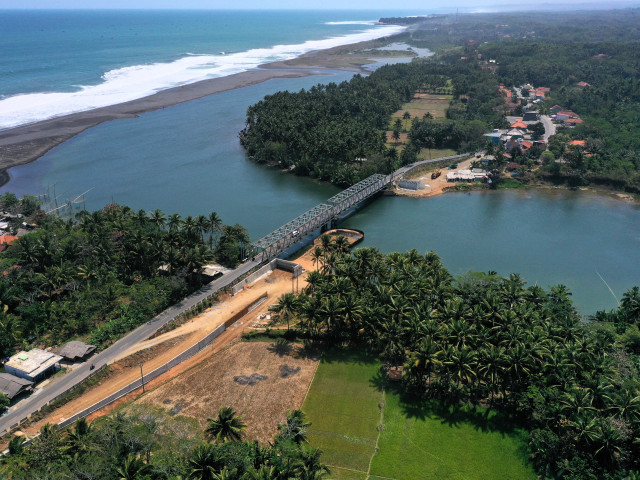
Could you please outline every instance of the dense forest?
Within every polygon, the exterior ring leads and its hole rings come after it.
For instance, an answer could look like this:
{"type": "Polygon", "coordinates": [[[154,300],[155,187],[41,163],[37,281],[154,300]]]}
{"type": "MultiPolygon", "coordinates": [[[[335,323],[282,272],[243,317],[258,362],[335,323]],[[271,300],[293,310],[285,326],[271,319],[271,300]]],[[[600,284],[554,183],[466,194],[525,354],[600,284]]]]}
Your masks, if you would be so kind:
{"type": "Polygon", "coordinates": [[[447,403],[481,405],[506,412],[530,430],[530,446],[534,465],[542,477],[570,479],[623,479],[640,468],[640,290],[636,286],[623,295],[618,310],[597,313],[589,322],[582,322],[571,302],[570,293],[562,284],[545,290],[537,286],[529,286],[516,274],[503,279],[492,272],[452,278],[433,251],[421,256],[417,251],[384,255],[374,248],[362,248],[351,254],[328,239],[314,254],[320,270],[309,274],[308,285],[301,295],[285,294],[273,308],[279,315],[298,320],[297,328],[303,336],[330,344],[374,351],[391,368],[402,368],[402,388],[418,402],[434,399],[447,403]]]}
{"type": "Polygon", "coordinates": [[[422,62],[382,67],[368,77],[356,75],[352,80],[338,84],[319,85],[296,93],[278,92],[249,107],[245,129],[240,133],[240,139],[250,158],[258,162],[273,164],[293,170],[297,175],[308,175],[346,187],[374,173],[388,173],[402,165],[413,162],[423,143],[468,151],[483,144],[483,133],[502,124],[501,117],[492,109],[500,104],[497,81],[490,73],[473,64],[442,65],[422,62]],[[453,90],[455,100],[449,111],[448,118],[437,122],[426,119],[426,130],[420,119],[415,119],[412,137],[416,141],[400,154],[394,147],[386,147],[386,132],[391,114],[411,99],[417,89],[429,92],[453,90]]]}
{"type": "Polygon", "coordinates": [[[75,217],[65,220],[54,214],[45,215],[33,198],[18,199],[12,194],[5,194],[0,199],[0,208],[4,211],[21,213],[27,221],[36,223],[37,229],[20,237],[0,255],[0,304],[0,357],[10,355],[18,348],[55,345],[64,340],[81,335],[89,335],[89,342],[99,346],[108,343],[141,324],[201,286],[206,279],[201,273],[201,266],[215,260],[233,267],[242,257],[250,239],[243,227],[224,225],[214,211],[208,216],[182,218],[176,214],[167,216],[162,211],[145,212],[114,204],[94,212],[81,211],[75,217]]]}

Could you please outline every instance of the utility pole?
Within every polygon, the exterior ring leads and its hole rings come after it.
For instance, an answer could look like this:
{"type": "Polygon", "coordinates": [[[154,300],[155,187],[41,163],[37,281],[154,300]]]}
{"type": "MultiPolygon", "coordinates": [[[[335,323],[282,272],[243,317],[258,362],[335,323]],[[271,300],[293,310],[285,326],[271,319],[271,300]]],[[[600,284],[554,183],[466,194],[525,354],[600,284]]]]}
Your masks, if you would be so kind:
{"type": "Polygon", "coordinates": [[[144,379],[143,374],[142,363],[139,364],[140,367],[141,381],[143,392],[144,394],[145,392],[144,379]]]}

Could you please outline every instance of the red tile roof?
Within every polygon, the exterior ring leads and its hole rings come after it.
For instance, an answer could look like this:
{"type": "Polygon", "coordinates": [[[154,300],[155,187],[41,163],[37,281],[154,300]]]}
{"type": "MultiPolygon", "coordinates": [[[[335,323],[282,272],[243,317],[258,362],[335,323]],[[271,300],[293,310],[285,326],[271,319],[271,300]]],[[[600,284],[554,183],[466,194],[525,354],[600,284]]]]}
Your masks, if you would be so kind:
{"type": "Polygon", "coordinates": [[[569,145],[586,146],[586,140],[572,140],[568,142],[568,146],[569,145]]]}
{"type": "Polygon", "coordinates": [[[580,124],[583,123],[583,120],[579,118],[571,118],[564,120],[564,123],[576,124],[580,124]]]}
{"type": "Polygon", "coordinates": [[[517,121],[511,125],[511,128],[522,128],[527,129],[527,124],[521,121],[517,121]]]}
{"type": "Polygon", "coordinates": [[[4,235],[0,236],[0,252],[5,250],[9,246],[18,238],[17,236],[9,235],[4,235]]]}

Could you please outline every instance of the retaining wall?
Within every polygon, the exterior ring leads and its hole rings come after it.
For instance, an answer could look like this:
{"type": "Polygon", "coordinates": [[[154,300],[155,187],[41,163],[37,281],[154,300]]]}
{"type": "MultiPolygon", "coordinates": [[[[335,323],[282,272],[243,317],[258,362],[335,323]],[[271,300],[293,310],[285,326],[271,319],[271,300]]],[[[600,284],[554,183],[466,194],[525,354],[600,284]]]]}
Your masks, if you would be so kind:
{"type": "MultiPolygon", "coordinates": [[[[266,292],[249,305],[243,309],[226,322],[218,327],[212,332],[197,343],[192,346],[166,363],[150,372],[145,374],[143,379],[138,379],[100,401],[64,420],[57,424],[57,428],[63,428],[69,426],[79,419],[86,417],[138,389],[155,379],[196,354],[206,347],[213,343],[227,328],[260,304],[268,297],[266,292]]],[[[29,446],[37,435],[25,441],[23,446],[29,446]]],[[[105,365],[91,374],[93,376],[107,366],[105,365]]],[[[8,451],[0,453],[0,458],[8,453],[8,451]]],[[[66,394],[74,389],[74,387],[56,398],[66,394]]],[[[11,428],[19,425],[17,424],[11,428]]]]}
{"type": "Polygon", "coordinates": [[[102,400],[67,419],[58,424],[58,428],[63,428],[73,423],[77,420],[85,417],[99,410],[141,387],[146,384],[153,380],[194,355],[212,343],[220,335],[226,330],[227,326],[224,323],[204,338],[168,362],[148,373],[144,374],[144,379],[138,379],[102,400]]]}
{"type": "Polygon", "coordinates": [[[262,276],[271,272],[276,268],[277,262],[278,259],[274,259],[252,274],[248,276],[244,279],[232,287],[232,295],[235,295],[243,289],[245,285],[251,284],[258,280],[262,276]]]}
{"type": "Polygon", "coordinates": [[[266,274],[271,273],[273,270],[278,269],[294,273],[296,277],[302,274],[302,269],[300,265],[296,263],[278,258],[271,260],[271,261],[252,274],[248,276],[240,282],[232,287],[232,295],[235,295],[243,289],[247,285],[253,283],[266,274]]]}
{"type": "Polygon", "coordinates": [[[420,181],[412,180],[400,179],[398,182],[398,187],[400,188],[412,190],[419,190],[421,187],[421,183],[420,181]]]}

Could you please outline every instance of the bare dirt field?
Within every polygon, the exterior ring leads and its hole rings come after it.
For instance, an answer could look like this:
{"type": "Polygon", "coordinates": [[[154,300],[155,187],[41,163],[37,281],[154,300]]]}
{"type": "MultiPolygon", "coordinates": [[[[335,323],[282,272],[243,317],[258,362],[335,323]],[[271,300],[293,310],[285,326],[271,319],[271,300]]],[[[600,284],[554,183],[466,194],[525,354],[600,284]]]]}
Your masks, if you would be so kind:
{"type": "Polygon", "coordinates": [[[232,406],[243,418],[247,426],[247,440],[271,441],[277,432],[277,425],[286,421],[286,411],[300,408],[316,369],[318,358],[302,355],[296,346],[288,353],[278,353],[275,344],[264,342],[241,342],[230,347],[143,396],[137,402],[153,404],[170,410],[172,414],[186,415],[198,419],[204,430],[207,418],[215,417],[220,406],[232,406]]]}
{"type": "Polygon", "coordinates": [[[431,179],[431,175],[429,172],[425,172],[417,176],[413,176],[410,174],[406,177],[415,180],[420,180],[423,188],[420,190],[412,190],[396,188],[394,192],[398,195],[424,198],[439,195],[445,192],[446,187],[455,187],[456,184],[447,182],[446,175],[449,172],[470,168],[474,158],[472,158],[458,163],[458,168],[454,170],[441,169],[441,175],[436,179],[431,179]]]}

